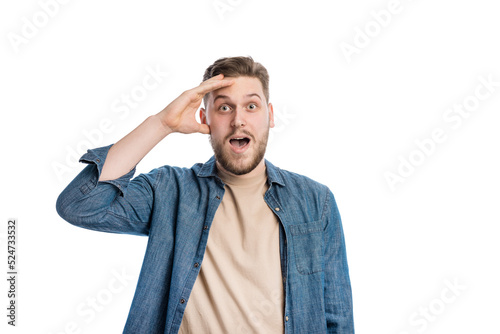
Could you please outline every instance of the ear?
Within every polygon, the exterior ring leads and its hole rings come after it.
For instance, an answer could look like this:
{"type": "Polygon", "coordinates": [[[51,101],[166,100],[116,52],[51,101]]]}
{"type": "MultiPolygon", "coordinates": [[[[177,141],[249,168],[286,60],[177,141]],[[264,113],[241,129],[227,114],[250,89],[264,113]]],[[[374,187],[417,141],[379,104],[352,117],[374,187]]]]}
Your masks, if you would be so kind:
{"type": "Polygon", "coordinates": [[[269,118],[269,122],[270,128],[273,128],[275,126],[274,119],[274,112],[272,103],[270,103],[268,104],[269,118]]]}
{"type": "Polygon", "coordinates": [[[208,126],[206,114],[206,110],[204,108],[200,108],[199,113],[201,124],[207,124],[208,126]]]}

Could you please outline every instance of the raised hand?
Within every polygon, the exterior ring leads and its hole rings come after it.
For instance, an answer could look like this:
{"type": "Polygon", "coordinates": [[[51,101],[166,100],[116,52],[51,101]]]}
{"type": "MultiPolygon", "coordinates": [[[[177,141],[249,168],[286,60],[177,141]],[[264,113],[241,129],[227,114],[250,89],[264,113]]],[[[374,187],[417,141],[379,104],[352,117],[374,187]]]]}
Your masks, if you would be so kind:
{"type": "Polygon", "coordinates": [[[208,93],[217,89],[228,86],[234,83],[234,80],[228,79],[224,79],[223,75],[219,74],[203,82],[198,86],[184,92],[159,113],[156,115],[160,117],[162,123],[168,132],[178,132],[187,134],[199,132],[200,133],[209,134],[210,130],[208,125],[198,123],[195,117],[195,115],[201,104],[203,97],[208,93]]]}

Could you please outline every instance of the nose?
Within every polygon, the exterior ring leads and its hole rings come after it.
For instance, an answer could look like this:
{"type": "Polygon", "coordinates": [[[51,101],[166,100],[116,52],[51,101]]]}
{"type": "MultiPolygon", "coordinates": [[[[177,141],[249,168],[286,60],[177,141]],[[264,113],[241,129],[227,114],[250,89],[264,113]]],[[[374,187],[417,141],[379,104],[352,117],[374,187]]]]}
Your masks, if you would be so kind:
{"type": "Polygon", "coordinates": [[[244,118],[244,110],[241,109],[243,108],[237,107],[234,113],[234,116],[231,125],[234,127],[243,127],[246,123],[245,119],[244,118]]]}

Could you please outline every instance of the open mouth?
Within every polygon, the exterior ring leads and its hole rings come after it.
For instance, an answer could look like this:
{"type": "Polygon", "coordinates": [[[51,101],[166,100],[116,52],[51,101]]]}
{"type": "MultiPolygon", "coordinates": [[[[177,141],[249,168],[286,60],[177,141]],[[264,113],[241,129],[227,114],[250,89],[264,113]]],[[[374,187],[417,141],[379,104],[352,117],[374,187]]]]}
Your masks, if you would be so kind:
{"type": "Polygon", "coordinates": [[[247,146],[250,141],[250,139],[246,137],[242,137],[240,138],[236,138],[230,139],[230,143],[233,147],[238,148],[242,148],[246,146],[247,146]]]}

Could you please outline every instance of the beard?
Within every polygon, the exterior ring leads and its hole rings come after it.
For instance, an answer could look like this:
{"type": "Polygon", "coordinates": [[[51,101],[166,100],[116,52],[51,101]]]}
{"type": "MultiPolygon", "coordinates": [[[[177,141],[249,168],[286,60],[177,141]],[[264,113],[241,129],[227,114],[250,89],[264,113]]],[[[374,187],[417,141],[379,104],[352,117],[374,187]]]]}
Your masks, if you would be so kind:
{"type": "Polygon", "coordinates": [[[248,173],[255,169],[262,160],[265,154],[269,135],[269,126],[265,133],[258,142],[252,134],[245,130],[238,131],[245,134],[251,138],[251,143],[255,145],[255,149],[246,164],[244,160],[248,160],[248,156],[241,155],[237,157],[227,150],[224,150],[224,144],[236,131],[228,135],[222,142],[213,139],[211,135],[209,136],[209,140],[214,152],[216,160],[225,170],[236,175],[243,175],[248,173]]]}

